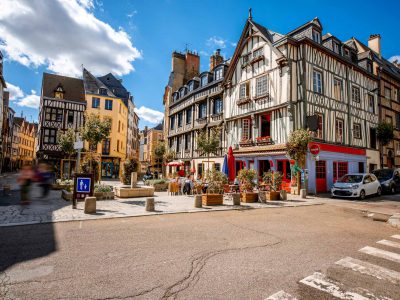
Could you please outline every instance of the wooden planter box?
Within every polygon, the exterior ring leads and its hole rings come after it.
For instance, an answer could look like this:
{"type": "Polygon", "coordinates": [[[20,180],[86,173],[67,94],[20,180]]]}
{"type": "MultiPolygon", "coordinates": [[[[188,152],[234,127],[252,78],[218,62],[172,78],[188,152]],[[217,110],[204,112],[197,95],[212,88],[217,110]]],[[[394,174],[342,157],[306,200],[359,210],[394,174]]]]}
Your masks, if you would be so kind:
{"type": "Polygon", "coordinates": [[[56,190],[62,190],[66,188],[67,186],[68,185],[53,184],[51,185],[51,189],[56,190]]]}
{"type": "Polygon", "coordinates": [[[65,191],[67,190],[62,190],[62,194],[61,195],[62,199],[69,201],[72,201],[73,195],[73,193],[71,192],[65,191]]]}
{"type": "Polygon", "coordinates": [[[115,192],[94,192],[94,196],[95,196],[97,200],[113,200],[115,196],[114,193],[115,192]]]}
{"type": "Polygon", "coordinates": [[[280,200],[280,192],[278,191],[279,192],[274,191],[270,191],[267,196],[267,199],[271,201],[278,200],[280,200]]]}
{"type": "Polygon", "coordinates": [[[156,192],[165,191],[169,190],[168,189],[168,183],[156,183],[158,184],[154,184],[153,186],[156,192]]]}
{"type": "Polygon", "coordinates": [[[208,206],[215,205],[222,205],[223,203],[223,194],[203,194],[202,197],[202,205],[208,206]]]}
{"type": "Polygon", "coordinates": [[[258,201],[258,193],[250,192],[243,192],[245,193],[241,193],[241,201],[245,203],[252,203],[258,201]]]}

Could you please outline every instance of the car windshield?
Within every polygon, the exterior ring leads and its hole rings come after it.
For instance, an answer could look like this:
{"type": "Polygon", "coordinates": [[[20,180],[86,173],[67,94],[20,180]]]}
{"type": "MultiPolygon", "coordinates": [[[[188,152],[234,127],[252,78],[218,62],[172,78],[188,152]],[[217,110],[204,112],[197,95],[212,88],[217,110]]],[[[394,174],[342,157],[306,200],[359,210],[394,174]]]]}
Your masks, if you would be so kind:
{"type": "Polygon", "coordinates": [[[380,169],[382,170],[377,170],[373,171],[373,174],[380,180],[386,180],[391,179],[393,174],[393,170],[389,169],[380,169]]]}
{"type": "Polygon", "coordinates": [[[345,175],[339,179],[338,182],[345,183],[358,183],[362,181],[363,175],[345,175]]]}

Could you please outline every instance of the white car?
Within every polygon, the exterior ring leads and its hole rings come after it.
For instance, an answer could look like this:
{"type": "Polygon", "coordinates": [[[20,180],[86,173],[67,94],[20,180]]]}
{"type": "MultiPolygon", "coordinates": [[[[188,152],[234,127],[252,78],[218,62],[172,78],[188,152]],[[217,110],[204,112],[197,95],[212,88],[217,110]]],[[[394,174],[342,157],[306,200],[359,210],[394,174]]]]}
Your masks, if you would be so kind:
{"type": "Polygon", "coordinates": [[[355,173],[353,174],[347,174],[340,178],[332,187],[331,192],[332,197],[356,197],[362,200],[367,196],[371,195],[375,195],[380,196],[382,191],[381,185],[379,181],[375,175],[369,173],[365,174],[361,173],[355,173]]]}

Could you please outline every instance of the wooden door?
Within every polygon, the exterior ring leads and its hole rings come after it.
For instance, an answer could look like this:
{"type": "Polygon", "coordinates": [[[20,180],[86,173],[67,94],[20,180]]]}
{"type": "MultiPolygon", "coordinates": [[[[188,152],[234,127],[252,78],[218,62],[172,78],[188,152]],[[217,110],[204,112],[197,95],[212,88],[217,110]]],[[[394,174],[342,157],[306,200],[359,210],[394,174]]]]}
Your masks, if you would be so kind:
{"type": "Polygon", "coordinates": [[[325,193],[327,190],[326,171],[326,161],[320,160],[321,161],[316,161],[316,189],[317,193],[325,193]]]}

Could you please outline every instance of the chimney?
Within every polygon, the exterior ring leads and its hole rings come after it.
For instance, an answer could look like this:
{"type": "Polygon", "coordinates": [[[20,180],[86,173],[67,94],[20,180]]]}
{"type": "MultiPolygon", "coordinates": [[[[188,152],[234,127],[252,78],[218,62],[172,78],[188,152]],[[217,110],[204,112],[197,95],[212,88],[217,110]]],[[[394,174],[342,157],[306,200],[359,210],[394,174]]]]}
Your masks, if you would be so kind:
{"type": "Polygon", "coordinates": [[[381,57],[381,38],[380,34],[372,34],[369,39],[368,42],[368,47],[374,51],[381,57]]]}
{"type": "Polygon", "coordinates": [[[224,59],[220,54],[220,49],[217,49],[214,54],[210,57],[210,71],[214,71],[212,70],[218,65],[222,63],[223,63],[224,59]]]}

